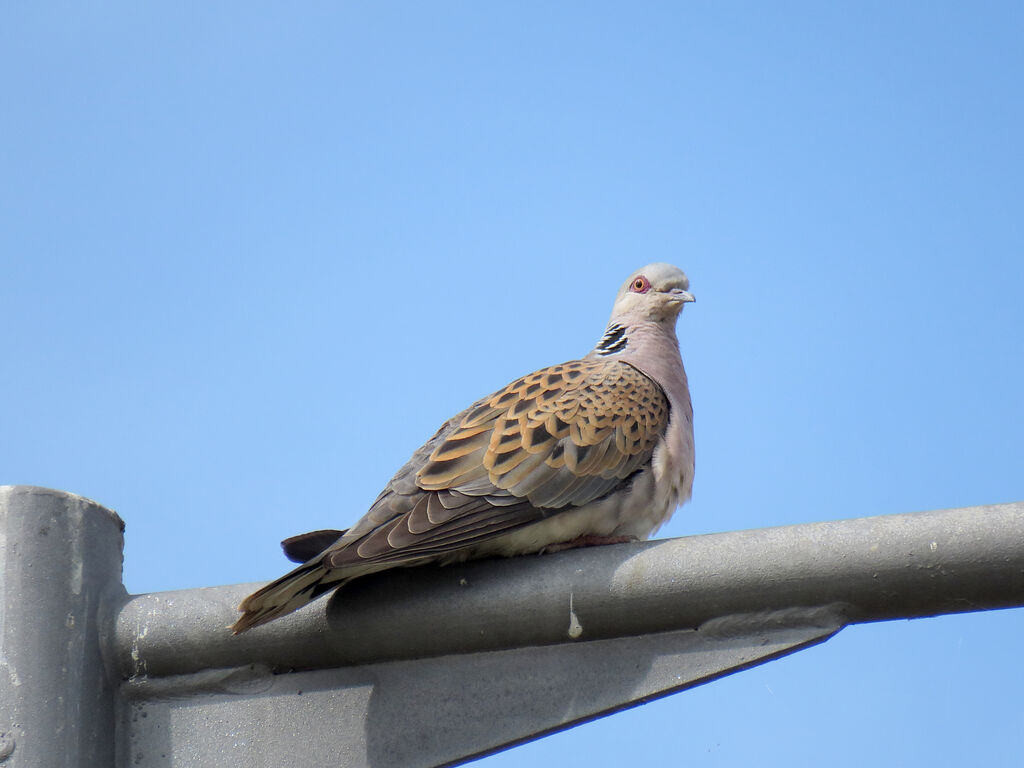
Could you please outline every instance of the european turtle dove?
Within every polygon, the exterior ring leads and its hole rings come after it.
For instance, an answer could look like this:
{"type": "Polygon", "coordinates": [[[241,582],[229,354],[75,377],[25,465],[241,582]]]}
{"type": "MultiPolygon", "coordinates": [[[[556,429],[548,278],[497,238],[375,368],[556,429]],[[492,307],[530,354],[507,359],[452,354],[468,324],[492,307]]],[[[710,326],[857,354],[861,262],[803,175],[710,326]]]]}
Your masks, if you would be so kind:
{"type": "Polygon", "coordinates": [[[236,634],[292,612],[351,579],[393,567],[452,562],[494,555],[514,555],[649,537],[690,496],[694,473],[694,450],[690,396],[674,326],[685,302],[694,302],[685,273],[671,265],[656,262],[632,274],[618,292],[608,326],[595,348],[583,358],[535,371],[480,400],[447,421],[394,476],[365,515],[347,531],[316,531],[283,541],[286,556],[303,564],[247,597],[238,608],[244,613],[231,628],[236,634]]]}

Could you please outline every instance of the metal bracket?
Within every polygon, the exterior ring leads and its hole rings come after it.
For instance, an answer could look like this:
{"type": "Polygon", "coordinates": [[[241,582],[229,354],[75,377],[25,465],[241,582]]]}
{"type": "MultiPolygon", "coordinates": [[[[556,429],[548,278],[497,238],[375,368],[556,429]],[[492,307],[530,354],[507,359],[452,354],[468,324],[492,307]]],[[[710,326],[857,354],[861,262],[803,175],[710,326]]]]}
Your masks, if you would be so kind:
{"type": "Polygon", "coordinates": [[[712,628],[570,644],[446,656],[276,675],[266,666],[251,665],[237,669],[177,676],[153,685],[146,679],[125,683],[121,721],[127,724],[127,745],[120,764],[150,768],[180,768],[184,766],[278,766],[292,764],[297,753],[309,764],[378,767],[451,765],[664,696],[819,643],[838,631],[830,614],[814,610],[806,614],[817,626],[778,626],[776,622],[748,622],[741,636],[717,635],[712,628]],[[187,734],[187,746],[175,743],[175,734],[187,734]]]}
{"type": "Polygon", "coordinates": [[[121,583],[122,522],[114,513],[78,496],[37,488],[0,486],[0,767],[177,768],[289,765],[298,760],[345,766],[430,766],[454,764],[721,677],[823,641],[849,623],[1024,605],[1024,503],[792,526],[385,573],[353,582],[333,598],[235,638],[227,630],[238,602],[254,584],[128,596],[121,583]]]}

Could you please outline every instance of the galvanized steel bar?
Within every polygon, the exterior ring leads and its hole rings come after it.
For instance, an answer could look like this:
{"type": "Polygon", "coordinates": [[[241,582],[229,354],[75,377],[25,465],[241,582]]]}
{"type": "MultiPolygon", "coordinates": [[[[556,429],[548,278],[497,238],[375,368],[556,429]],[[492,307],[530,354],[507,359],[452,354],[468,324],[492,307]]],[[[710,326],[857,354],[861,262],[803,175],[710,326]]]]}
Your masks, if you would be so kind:
{"type": "Polygon", "coordinates": [[[123,676],[187,674],[204,669],[262,663],[281,670],[323,668],[382,661],[630,636],[703,627],[722,633],[749,620],[785,621],[796,610],[798,622],[817,606],[849,623],[917,617],[1024,605],[1024,502],[1008,504],[808,524],[571,551],[552,555],[391,572],[354,581],[334,598],[235,638],[225,628],[235,619],[235,606],[256,584],[138,595],[127,600],[116,620],[115,664],[123,676]]]}

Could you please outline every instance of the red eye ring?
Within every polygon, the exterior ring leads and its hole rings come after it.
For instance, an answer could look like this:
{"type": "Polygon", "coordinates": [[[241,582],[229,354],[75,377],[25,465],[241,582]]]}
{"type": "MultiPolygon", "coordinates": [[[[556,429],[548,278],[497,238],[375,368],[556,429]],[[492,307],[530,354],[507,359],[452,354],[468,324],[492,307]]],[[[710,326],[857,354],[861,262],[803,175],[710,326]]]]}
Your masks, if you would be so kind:
{"type": "Polygon", "coordinates": [[[650,282],[645,276],[641,275],[635,278],[631,284],[630,289],[633,292],[644,294],[650,289],[650,282]]]}

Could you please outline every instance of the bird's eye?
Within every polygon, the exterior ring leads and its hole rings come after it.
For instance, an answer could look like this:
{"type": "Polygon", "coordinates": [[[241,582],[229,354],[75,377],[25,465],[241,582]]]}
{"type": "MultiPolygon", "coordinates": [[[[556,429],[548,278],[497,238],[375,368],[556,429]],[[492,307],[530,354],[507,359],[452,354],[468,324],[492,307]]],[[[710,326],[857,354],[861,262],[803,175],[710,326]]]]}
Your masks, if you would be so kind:
{"type": "Polygon", "coordinates": [[[647,292],[650,288],[650,284],[647,278],[641,275],[634,280],[631,286],[631,291],[643,294],[647,292]]]}

